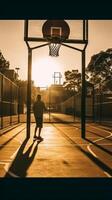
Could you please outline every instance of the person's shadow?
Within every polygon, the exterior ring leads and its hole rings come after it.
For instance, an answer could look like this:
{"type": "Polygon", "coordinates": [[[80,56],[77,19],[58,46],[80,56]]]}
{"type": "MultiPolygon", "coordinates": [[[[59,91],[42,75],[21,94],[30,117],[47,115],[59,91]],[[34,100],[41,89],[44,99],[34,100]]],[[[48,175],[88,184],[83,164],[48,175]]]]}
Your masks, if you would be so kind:
{"type": "Polygon", "coordinates": [[[27,171],[29,167],[33,161],[37,151],[38,147],[38,144],[42,141],[36,141],[31,144],[27,151],[26,150],[24,154],[23,152],[27,144],[28,140],[29,139],[25,139],[22,144],[19,150],[18,151],[16,156],[8,170],[8,171],[5,176],[6,177],[26,177],[27,173],[27,171]],[[34,149],[32,153],[32,155],[31,152],[33,147],[35,142],[36,142],[34,149]],[[29,155],[31,154],[31,156],[29,155]]]}

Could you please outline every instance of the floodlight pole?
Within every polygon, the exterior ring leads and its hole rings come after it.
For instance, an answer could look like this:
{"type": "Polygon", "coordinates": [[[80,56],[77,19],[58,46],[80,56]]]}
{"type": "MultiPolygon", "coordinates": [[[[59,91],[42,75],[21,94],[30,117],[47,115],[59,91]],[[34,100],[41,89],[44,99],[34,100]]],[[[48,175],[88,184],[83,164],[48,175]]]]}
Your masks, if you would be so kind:
{"type": "Polygon", "coordinates": [[[30,48],[28,48],[28,77],[27,81],[28,79],[27,86],[27,138],[30,138],[30,124],[31,118],[30,114],[31,104],[31,78],[32,64],[32,49],[30,48]]]}

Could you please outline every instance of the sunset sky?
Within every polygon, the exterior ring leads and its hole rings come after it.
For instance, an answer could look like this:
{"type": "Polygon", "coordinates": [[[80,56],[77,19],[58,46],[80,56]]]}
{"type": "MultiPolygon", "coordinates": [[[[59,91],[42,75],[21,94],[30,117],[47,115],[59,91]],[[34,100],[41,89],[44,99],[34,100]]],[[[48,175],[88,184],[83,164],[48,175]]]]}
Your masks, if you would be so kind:
{"type": "MultiPolygon", "coordinates": [[[[64,76],[64,72],[67,70],[77,69],[81,70],[81,60],[80,53],[71,49],[65,47],[61,47],[59,54],[59,57],[49,57],[49,52],[48,45],[47,47],[43,47],[34,51],[33,52],[32,75],[32,80],[34,80],[36,85],[43,86],[47,86],[52,83],[53,83],[53,77],[52,77],[54,72],[61,72],[63,77],[62,81],[63,83],[64,76]]],[[[10,69],[14,69],[18,66],[20,68],[19,73],[20,79],[25,80],[27,79],[27,64],[28,60],[27,55],[28,54],[27,47],[24,41],[24,20],[0,20],[0,49],[4,56],[6,60],[10,61],[10,69]]],[[[89,42],[86,51],[86,66],[88,63],[92,55],[98,53],[102,50],[104,51],[108,49],[108,48],[112,48],[112,20],[89,20],[89,42]]]]}

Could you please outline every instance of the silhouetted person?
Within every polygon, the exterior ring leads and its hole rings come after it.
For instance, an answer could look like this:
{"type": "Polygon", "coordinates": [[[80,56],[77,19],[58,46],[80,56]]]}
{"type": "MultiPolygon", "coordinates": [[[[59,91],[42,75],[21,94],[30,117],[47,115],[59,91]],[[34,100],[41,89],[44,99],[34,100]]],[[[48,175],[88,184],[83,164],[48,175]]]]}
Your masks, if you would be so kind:
{"type": "Polygon", "coordinates": [[[43,114],[46,109],[44,102],[41,100],[41,95],[37,95],[37,98],[34,104],[33,103],[33,108],[36,124],[36,125],[34,133],[34,139],[38,139],[41,140],[44,139],[40,136],[42,127],[43,127],[43,114]],[[36,134],[38,127],[39,129],[38,136],[36,136],[36,134]]]}

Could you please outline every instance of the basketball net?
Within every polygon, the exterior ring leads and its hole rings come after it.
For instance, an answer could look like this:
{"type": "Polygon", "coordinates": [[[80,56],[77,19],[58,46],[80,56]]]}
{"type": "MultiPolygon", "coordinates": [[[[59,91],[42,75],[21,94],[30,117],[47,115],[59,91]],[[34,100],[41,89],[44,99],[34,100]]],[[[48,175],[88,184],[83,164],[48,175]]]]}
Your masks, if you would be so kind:
{"type": "Polygon", "coordinates": [[[59,56],[59,51],[61,44],[57,43],[50,43],[49,46],[49,56],[55,57],[59,56]]]}

